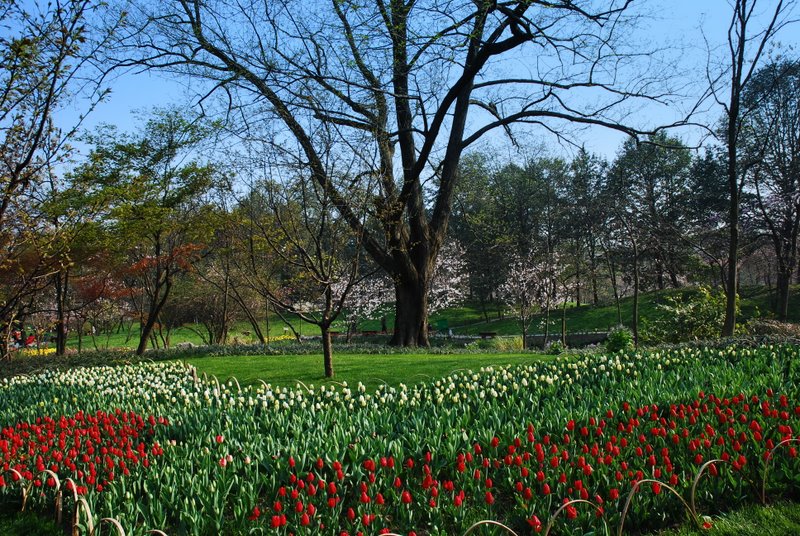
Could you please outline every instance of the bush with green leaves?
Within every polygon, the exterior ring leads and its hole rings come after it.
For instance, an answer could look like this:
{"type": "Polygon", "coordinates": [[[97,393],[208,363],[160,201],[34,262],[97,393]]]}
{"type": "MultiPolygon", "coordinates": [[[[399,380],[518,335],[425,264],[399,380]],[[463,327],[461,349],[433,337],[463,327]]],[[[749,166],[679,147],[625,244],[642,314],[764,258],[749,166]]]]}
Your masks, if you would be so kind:
{"type": "MultiPolygon", "coordinates": [[[[693,340],[704,340],[716,338],[720,335],[724,321],[726,306],[726,297],[723,290],[713,290],[705,285],[689,291],[665,298],[665,303],[656,306],[664,313],[658,320],[653,322],[649,333],[651,342],[658,343],[663,342],[674,343],[693,340]]],[[[737,334],[743,334],[745,329],[741,326],[737,326],[737,334]]],[[[739,299],[737,295],[736,310],[739,317],[739,299]]]]}
{"type": "Polygon", "coordinates": [[[545,348],[545,353],[552,355],[558,355],[562,353],[566,350],[566,346],[559,340],[555,340],[548,343],[545,348]]]}
{"type": "Polygon", "coordinates": [[[486,339],[481,339],[477,341],[477,347],[486,350],[492,350],[500,352],[519,352],[524,351],[522,337],[520,336],[508,336],[506,337],[494,337],[486,339]]]}
{"type": "Polygon", "coordinates": [[[609,333],[606,343],[606,350],[609,352],[617,352],[634,348],[634,338],[631,330],[624,326],[620,325],[613,328],[609,333]]]}

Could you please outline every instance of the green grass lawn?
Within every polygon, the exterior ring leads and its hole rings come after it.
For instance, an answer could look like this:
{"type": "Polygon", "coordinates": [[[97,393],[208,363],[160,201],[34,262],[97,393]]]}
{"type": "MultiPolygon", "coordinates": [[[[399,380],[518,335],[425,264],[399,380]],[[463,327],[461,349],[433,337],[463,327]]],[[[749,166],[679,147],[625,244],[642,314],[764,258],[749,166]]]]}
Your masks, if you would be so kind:
{"type": "MultiPolygon", "coordinates": [[[[139,339],[138,323],[134,323],[129,335],[126,327],[109,334],[104,333],[93,336],[87,334],[82,337],[81,344],[82,349],[131,348],[135,348],[139,339]]],[[[184,342],[190,342],[196,345],[206,344],[198,332],[205,334],[204,327],[197,325],[176,328],[170,332],[170,342],[171,346],[184,342]]],[[[246,322],[236,322],[229,330],[229,343],[254,344],[259,342],[252,332],[252,326],[246,322]]],[[[316,326],[303,322],[296,318],[291,318],[291,324],[301,335],[318,335],[320,330],[316,326]]],[[[269,330],[269,337],[276,337],[292,333],[285,330],[286,324],[276,317],[271,319],[269,330]]],[[[67,343],[68,348],[78,349],[78,337],[74,333],[69,336],[67,343]]],[[[346,326],[340,322],[333,325],[333,330],[346,331],[346,326]]],[[[261,322],[261,329],[266,333],[266,322],[261,322]]]]}
{"type": "Polygon", "coordinates": [[[780,503],[766,507],[758,505],[750,505],[718,517],[712,517],[712,530],[697,529],[693,524],[687,524],[676,529],[658,532],[658,536],[767,536],[795,536],[800,534],[800,504],[792,503],[780,503]]]}
{"type": "Polygon", "coordinates": [[[402,383],[409,385],[441,378],[457,370],[471,369],[475,370],[485,366],[497,366],[513,364],[525,364],[554,358],[549,356],[528,353],[524,354],[478,354],[444,355],[417,354],[381,355],[334,354],[333,360],[335,376],[332,380],[325,380],[323,373],[323,355],[283,356],[248,356],[206,357],[187,360],[200,372],[216,376],[222,381],[234,376],[241,384],[252,384],[262,380],[275,386],[294,386],[299,380],[307,385],[312,383],[316,385],[346,382],[353,388],[360,380],[371,392],[384,383],[395,387],[402,383]]]}
{"type": "Polygon", "coordinates": [[[6,504],[0,506],[0,533],[4,536],[63,536],[67,533],[52,520],[52,519],[34,512],[19,512],[19,504],[6,504]]]}
{"type": "MultiPolygon", "coordinates": [[[[568,304],[566,312],[566,325],[568,333],[595,331],[605,331],[618,324],[617,306],[611,303],[597,306],[589,305],[576,306],[568,304]]],[[[756,315],[765,316],[769,315],[774,293],[764,287],[742,287],[740,294],[741,320],[746,320],[756,315]]],[[[512,317],[497,319],[496,314],[488,323],[483,321],[483,315],[475,308],[471,317],[477,323],[453,329],[455,333],[473,335],[487,331],[494,331],[501,335],[518,335],[521,331],[518,320],[512,317]]],[[[670,289],[642,294],[640,298],[639,309],[640,322],[651,322],[665,315],[657,305],[665,303],[666,298],[687,291],[670,289]]],[[[789,310],[789,321],[800,322],[800,307],[796,306],[800,298],[800,286],[795,286],[790,297],[790,304],[796,304],[789,310]]],[[[631,325],[632,321],[633,299],[629,297],[619,301],[623,324],[631,325]]],[[[551,310],[550,325],[550,333],[560,333],[562,310],[551,310]]],[[[531,332],[538,333],[543,332],[543,316],[535,316],[531,324],[531,332]]],[[[461,308],[456,318],[460,319],[471,318],[461,308]]],[[[446,318],[447,310],[439,314],[446,318]]]]}

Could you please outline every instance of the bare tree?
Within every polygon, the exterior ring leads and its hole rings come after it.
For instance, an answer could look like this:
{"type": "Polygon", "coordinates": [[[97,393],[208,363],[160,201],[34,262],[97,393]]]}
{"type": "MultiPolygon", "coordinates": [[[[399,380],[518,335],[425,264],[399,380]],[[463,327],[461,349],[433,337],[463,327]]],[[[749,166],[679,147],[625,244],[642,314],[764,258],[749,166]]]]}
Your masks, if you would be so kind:
{"type": "Polygon", "coordinates": [[[322,342],[325,377],[334,376],[331,328],[347,303],[349,292],[364,278],[360,271],[361,249],[360,237],[353,235],[348,225],[339,218],[327,193],[319,184],[299,179],[281,182],[262,182],[257,190],[252,191],[242,204],[253,231],[252,240],[267,244],[273,255],[280,259],[283,270],[262,280],[258,270],[250,274],[242,273],[241,277],[281,309],[298,316],[301,320],[319,326],[322,342]]]}
{"type": "Polygon", "coordinates": [[[655,79],[642,76],[648,54],[625,47],[621,40],[633,18],[629,0],[607,2],[541,1],[476,2],[463,0],[380,0],[368,4],[337,0],[275,3],[264,1],[182,0],[141,9],[142,25],[130,34],[123,52],[130,59],[122,64],[166,69],[206,79],[208,92],[225,96],[229,117],[238,112],[236,121],[243,132],[255,124],[272,124],[285,152],[284,157],[308,168],[307,179],[322,187],[340,215],[362,239],[366,251],[395,282],[396,310],[393,344],[427,346],[428,292],[436,258],[445,240],[461,152],[490,132],[519,124],[538,125],[565,140],[567,125],[601,125],[635,135],[635,129],[620,124],[619,108],[633,98],[652,99],[655,79]],[[321,130],[336,133],[338,150],[356,150],[364,157],[359,170],[346,179],[374,179],[373,201],[369,220],[362,219],[345,194],[345,186],[330,172],[316,136],[321,130]],[[520,68],[509,69],[506,58],[521,62],[520,68]]]}
{"type": "Polygon", "coordinates": [[[733,0],[732,5],[733,10],[727,32],[727,51],[726,68],[724,74],[711,81],[711,91],[714,98],[724,111],[724,129],[723,138],[727,153],[727,170],[729,201],[728,218],[729,236],[726,287],[726,314],[722,332],[722,336],[733,336],[736,323],[736,305],[738,286],[738,272],[740,241],[740,201],[748,172],[760,159],[760,150],[743,158],[739,151],[744,123],[753,110],[753,106],[743,103],[743,96],[766,52],[768,46],[782,29],[792,23],[791,14],[796,2],[789,0],[779,0],[767,8],[765,23],[759,27],[759,20],[765,15],[759,10],[766,4],[757,0],[733,0]],[[727,87],[729,93],[724,97],[723,85],[727,87]]]}

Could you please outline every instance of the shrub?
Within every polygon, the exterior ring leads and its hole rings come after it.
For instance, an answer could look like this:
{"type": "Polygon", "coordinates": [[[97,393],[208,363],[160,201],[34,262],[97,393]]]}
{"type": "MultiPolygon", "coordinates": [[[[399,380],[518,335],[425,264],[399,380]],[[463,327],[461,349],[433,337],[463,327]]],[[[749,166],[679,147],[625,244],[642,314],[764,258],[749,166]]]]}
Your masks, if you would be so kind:
{"type": "MultiPolygon", "coordinates": [[[[726,306],[726,297],[724,291],[720,290],[715,291],[705,286],[701,286],[693,290],[674,296],[665,298],[666,303],[657,306],[665,313],[662,318],[653,323],[651,333],[653,342],[664,342],[675,343],[684,341],[712,339],[720,336],[724,321],[726,306]]],[[[738,326],[737,334],[743,334],[743,328],[738,326]]],[[[739,304],[737,295],[737,317],[739,313],[739,304]]]]}
{"type": "Polygon", "coordinates": [[[564,352],[566,349],[565,345],[559,340],[555,340],[548,343],[545,348],[545,353],[552,355],[558,355],[564,352]]]}
{"type": "Polygon", "coordinates": [[[493,342],[493,349],[509,352],[514,351],[519,351],[523,350],[523,341],[521,336],[513,336],[511,337],[496,337],[489,340],[493,342]]]}
{"type": "Polygon", "coordinates": [[[606,350],[612,353],[633,348],[634,344],[633,332],[628,328],[619,324],[610,331],[606,343],[606,350]]]}

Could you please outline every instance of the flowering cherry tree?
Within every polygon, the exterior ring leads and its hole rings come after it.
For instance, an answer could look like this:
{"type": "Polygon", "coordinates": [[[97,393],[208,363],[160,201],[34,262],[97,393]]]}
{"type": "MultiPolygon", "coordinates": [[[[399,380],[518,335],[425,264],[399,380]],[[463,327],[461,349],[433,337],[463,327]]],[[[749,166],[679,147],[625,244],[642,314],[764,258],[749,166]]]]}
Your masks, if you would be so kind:
{"type": "Polygon", "coordinates": [[[361,280],[353,286],[345,300],[346,316],[348,327],[348,341],[360,320],[375,319],[383,310],[384,306],[392,302],[394,297],[394,289],[390,279],[383,274],[376,274],[361,280]]]}
{"type": "MultiPolygon", "coordinates": [[[[513,309],[520,322],[523,340],[523,348],[527,347],[527,336],[533,314],[539,311],[544,311],[549,316],[550,305],[557,300],[558,286],[555,275],[556,259],[552,256],[545,260],[537,260],[533,253],[523,256],[516,255],[510,264],[507,278],[498,289],[498,295],[499,299],[513,309]]],[[[548,323],[546,318],[545,323],[546,331],[548,323]]],[[[547,336],[545,334],[545,345],[547,336]]]]}
{"type": "Polygon", "coordinates": [[[461,302],[467,297],[469,286],[469,275],[466,260],[466,251],[459,242],[454,240],[444,245],[436,261],[435,267],[428,294],[428,313],[432,314],[461,302]]]}

